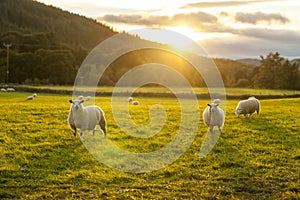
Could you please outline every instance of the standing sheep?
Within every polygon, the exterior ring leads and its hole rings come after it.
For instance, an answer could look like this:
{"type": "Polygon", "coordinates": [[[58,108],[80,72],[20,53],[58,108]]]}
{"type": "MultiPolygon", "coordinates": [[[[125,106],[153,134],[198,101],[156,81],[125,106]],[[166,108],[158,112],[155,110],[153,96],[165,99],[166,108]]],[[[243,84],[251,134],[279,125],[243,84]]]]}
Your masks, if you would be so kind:
{"type": "Polygon", "coordinates": [[[210,104],[206,104],[208,105],[203,112],[203,119],[205,123],[209,128],[209,131],[212,132],[213,132],[213,130],[214,126],[218,126],[220,133],[222,133],[222,128],[224,124],[225,117],[224,112],[220,107],[219,109],[219,104],[217,103],[212,103],[210,104]]]}
{"type": "Polygon", "coordinates": [[[77,129],[78,127],[80,130],[80,136],[81,138],[85,130],[93,130],[93,136],[95,133],[95,129],[96,125],[99,125],[102,130],[104,134],[104,137],[106,137],[106,120],[104,114],[104,113],[100,107],[96,106],[90,106],[84,107],[83,104],[84,100],[69,100],[70,104],[71,102],[72,104],[68,118],[68,122],[74,134],[74,139],[76,139],[76,135],[77,129]]]}
{"type": "Polygon", "coordinates": [[[239,102],[236,108],[236,110],[235,112],[237,117],[238,117],[242,114],[246,117],[247,117],[249,113],[249,117],[250,116],[256,111],[259,116],[260,110],[260,104],[259,100],[254,97],[250,97],[246,100],[243,100],[239,102]]]}

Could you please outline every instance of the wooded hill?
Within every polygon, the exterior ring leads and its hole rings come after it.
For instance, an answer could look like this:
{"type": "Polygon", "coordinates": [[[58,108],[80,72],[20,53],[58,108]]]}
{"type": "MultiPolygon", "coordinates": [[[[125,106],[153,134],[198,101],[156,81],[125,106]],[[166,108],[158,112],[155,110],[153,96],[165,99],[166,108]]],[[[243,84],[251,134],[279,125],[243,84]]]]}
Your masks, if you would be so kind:
{"type": "MultiPolygon", "coordinates": [[[[65,85],[73,85],[76,76],[83,60],[94,47],[102,41],[118,33],[113,31],[113,29],[92,19],[70,13],[66,11],[31,0],[0,0],[0,83],[7,83],[6,64],[6,49],[2,44],[11,44],[9,62],[9,83],[26,84],[42,84],[65,85]]],[[[158,55],[152,51],[138,51],[127,54],[121,57],[111,64],[105,73],[99,84],[109,86],[114,85],[123,74],[131,68],[138,65],[150,63],[159,63],[168,65],[173,67],[185,76],[193,86],[205,86],[203,79],[199,77],[188,63],[165,52],[158,55]]],[[[216,58],[214,60],[222,76],[226,87],[264,87],[263,75],[258,76],[261,67],[228,59],[220,59],[216,58]]],[[[283,84],[284,86],[274,85],[290,79],[287,77],[281,81],[274,81],[273,88],[292,89],[299,88],[299,75],[294,69],[300,65],[297,62],[293,69],[293,73],[284,73],[294,79],[293,85],[283,84]],[[288,75],[294,73],[298,76],[295,76],[288,75]]],[[[135,36],[128,36],[134,38],[135,42],[150,43],[135,36]]],[[[96,75],[92,69],[88,74],[96,75]]],[[[266,87],[271,87],[271,83],[266,87]]]]}

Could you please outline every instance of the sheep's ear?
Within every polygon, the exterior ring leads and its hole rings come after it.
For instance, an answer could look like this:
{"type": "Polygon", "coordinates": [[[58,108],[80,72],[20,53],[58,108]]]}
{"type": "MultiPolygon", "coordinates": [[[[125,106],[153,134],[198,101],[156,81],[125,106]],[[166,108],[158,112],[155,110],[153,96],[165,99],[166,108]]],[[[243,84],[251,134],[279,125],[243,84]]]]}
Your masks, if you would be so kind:
{"type": "Polygon", "coordinates": [[[207,106],[211,107],[210,103],[209,105],[208,103],[207,106]]]}
{"type": "Polygon", "coordinates": [[[83,98],[81,101],[80,99],[80,104],[84,102],[83,98]]]}
{"type": "Polygon", "coordinates": [[[70,103],[73,103],[73,100],[69,100],[70,103]]]}
{"type": "Polygon", "coordinates": [[[217,106],[219,106],[219,104],[214,104],[217,106]]]}

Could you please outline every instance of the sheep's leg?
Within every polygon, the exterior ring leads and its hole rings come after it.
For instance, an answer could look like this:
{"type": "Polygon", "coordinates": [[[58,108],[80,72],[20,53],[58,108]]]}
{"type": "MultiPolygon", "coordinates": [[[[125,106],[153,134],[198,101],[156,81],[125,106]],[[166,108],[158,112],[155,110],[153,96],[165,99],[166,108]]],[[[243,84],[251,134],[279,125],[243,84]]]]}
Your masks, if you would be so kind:
{"type": "Polygon", "coordinates": [[[76,130],[75,128],[73,132],[74,134],[74,140],[76,140],[76,130]]]}
{"type": "Polygon", "coordinates": [[[218,126],[219,131],[222,135],[222,131],[221,126],[218,126]]]}
{"type": "Polygon", "coordinates": [[[93,129],[93,137],[95,134],[95,129],[93,129]]]}
{"type": "Polygon", "coordinates": [[[213,131],[213,126],[209,126],[209,132],[212,133],[213,131]]]}
{"type": "Polygon", "coordinates": [[[83,135],[83,131],[81,130],[80,130],[80,137],[81,139],[83,135]]]}
{"type": "Polygon", "coordinates": [[[100,121],[99,124],[103,132],[104,136],[105,139],[106,137],[106,121],[104,117],[105,116],[102,116],[100,121]]]}

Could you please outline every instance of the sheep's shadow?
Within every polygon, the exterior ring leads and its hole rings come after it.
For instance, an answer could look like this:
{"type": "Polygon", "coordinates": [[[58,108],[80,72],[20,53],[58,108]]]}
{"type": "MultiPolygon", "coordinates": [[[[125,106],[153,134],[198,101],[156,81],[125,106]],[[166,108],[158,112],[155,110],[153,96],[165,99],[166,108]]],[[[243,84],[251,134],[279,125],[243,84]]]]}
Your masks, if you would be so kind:
{"type": "Polygon", "coordinates": [[[217,130],[210,131],[208,130],[204,140],[201,146],[199,153],[199,158],[201,159],[207,156],[207,155],[213,148],[217,142],[221,134],[221,131],[217,130]]]}

